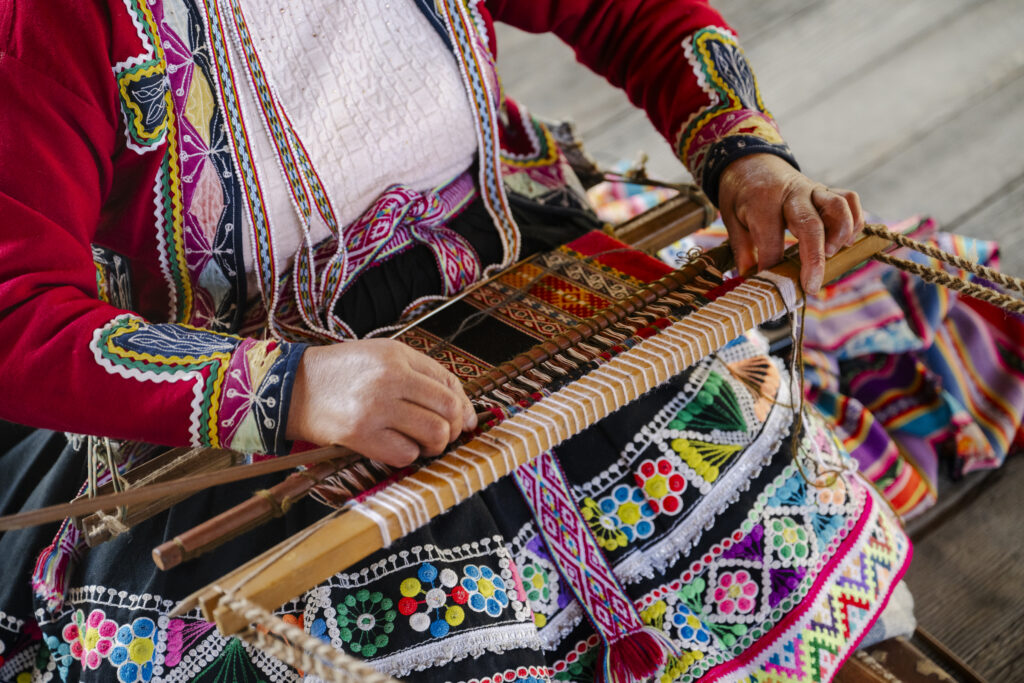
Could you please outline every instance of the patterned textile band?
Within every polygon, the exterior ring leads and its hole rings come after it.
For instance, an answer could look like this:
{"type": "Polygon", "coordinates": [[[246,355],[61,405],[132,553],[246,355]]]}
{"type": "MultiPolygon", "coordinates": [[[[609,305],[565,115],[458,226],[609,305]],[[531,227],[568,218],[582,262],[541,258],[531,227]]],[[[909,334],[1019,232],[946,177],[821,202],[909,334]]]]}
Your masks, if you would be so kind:
{"type": "Polygon", "coordinates": [[[330,300],[332,304],[366,268],[420,243],[428,247],[434,254],[442,280],[445,296],[454,295],[481,277],[481,263],[467,239],[445,226],[476,194],[474,180],[468,171],[438,189],[424,193],[399,185],[390,186],[361,217],[343,230],[345,242],[346,266],[340,281],[333,286],[330,300]]]}
{"type": "MultiPolygon", "coordinates": [[[[253,42],[241,3],[230,0],[227,7],[217,6],[223,20],[229,18],[234,31],[228,34],[233,38],[242,56],[230,70],[244,73],[254,95],[263,124],[270,137],[305,238],[305,244],[295,253],[290,285],[283,288],[273,255],[258,255],[261,288],[272,329],[280,312],[287,336],[324,341],[338,341],[356,337],[350,326],[333,313],[337,300],[367,267],[420,243],[428,247],[436,259],[445,295],[452,295],[479,278],[482,266],[470,243],[444,225],[473,197],[475,190],[472,176],[467,171],[438,189],[423,193],[398,184],[388,187],[357,221],[341,228],[324,183],[266,73],[258,50],[253,42]],[[311,228],[318,215],[333,236],[318,245],[311,243],[311,228]],[[293,294],[299,320],[287,321],[288,298],[293,294]]],[[[263,190],[251,193],[256,244],[273,245],[274,238],[263,201],[263,190]],[[265,219],[255,220],[256,213],[265,219]]],[[[230,65],[230,51],[224,51],[230,65]]]]}
{"type": "Polygon", "coordinates": [[[604,644],[602,671],[604,681],[626,681],[646,679],[656,673],[669,655],[680,657],[680,651],[665,634],[645,625],[638,611],[625,592],[575,501],[567,481],[554,454],[546,452],[516,470],[514,476],[561,577],[568,585],[604,644]]]}
{"type": "MultiPolygon", "coordinates": [[[[356,220],[341,230],[345,246],[339,250],[339,238],[332,237],[314,246],[310,272],[321,275],[316,284],[319,295],[319,304],[315,313],[322,331],[326,329],[328,340],[354,339],[359,335],[335,314],[336,303],[363,272],[417,245],[423,245],[431,251],[440,274],[444,296],[453,296],[481,277],[483,267],[471,242],[447,225],[479,195],[472,173],[468,170],[437,189],[422,192],[400,185],[391,186],[356,220]],[[335,278],[333,263],[342,263],[335,278]]],[[[274,317],[290,332],[303,328],[303,314],[297,301],[302,285],[295,282],[296,268],[283,275],[281,283],[282,294],[274,317]]],[[[247,313],[242,332],[263,327],[267,318],[264,308],[256,306],[247,313]]]]}

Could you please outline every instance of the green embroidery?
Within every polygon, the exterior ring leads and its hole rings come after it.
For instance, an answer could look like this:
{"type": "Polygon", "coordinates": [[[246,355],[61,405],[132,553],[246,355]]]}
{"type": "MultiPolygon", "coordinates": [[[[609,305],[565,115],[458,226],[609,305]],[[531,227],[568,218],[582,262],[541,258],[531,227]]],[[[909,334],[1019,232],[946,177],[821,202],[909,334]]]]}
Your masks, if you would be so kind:
{"type": "Polygon", "coordinates": [[[375,656],[379,650],[387,646],[390,640],[388,634],[393,632],[398,613],[391,598],[385,598],[381,592],[371,592],[365,588],[352,595],[347,595],[342,602],[337,605],[337,622],[340,628],[340,637],[352,653],[368,658],[375,656]]]}

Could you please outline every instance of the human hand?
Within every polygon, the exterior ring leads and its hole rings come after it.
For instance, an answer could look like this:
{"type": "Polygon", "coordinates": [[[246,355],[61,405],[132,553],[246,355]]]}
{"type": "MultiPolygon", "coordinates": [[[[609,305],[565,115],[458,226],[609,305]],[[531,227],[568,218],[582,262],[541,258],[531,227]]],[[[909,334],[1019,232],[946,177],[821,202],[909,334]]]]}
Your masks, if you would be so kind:
{"type": "Polygon", "coordinates": [[[784,252],[784,232],[787,228],[798,239],[801,259],[801,283],[806,294],[815,294],[819,291],[824,274],[824,261],[842,247],[853,243],[865,225],[859,198],[856,192],[827,187],[806,177],[782,158],[769,154],[751,154],[729,164],[719,178],[719,204],[739,273],[745,273],[756,264],[759,269],[771,268],[781,260],[784,252]]]}
{"type": "Polygon", "coordinates": [[[286,431],[287,439],[298,439],[322,445],[343,445],[371,459],[395,466],[407,465],[421,455],[437,455],[464,431],[476,428],[475,411],[456,377],[431,358],[395,340],[376,339],[346,342],[329,346],[308,348],[301,359],[293,390],[286,431]]]}

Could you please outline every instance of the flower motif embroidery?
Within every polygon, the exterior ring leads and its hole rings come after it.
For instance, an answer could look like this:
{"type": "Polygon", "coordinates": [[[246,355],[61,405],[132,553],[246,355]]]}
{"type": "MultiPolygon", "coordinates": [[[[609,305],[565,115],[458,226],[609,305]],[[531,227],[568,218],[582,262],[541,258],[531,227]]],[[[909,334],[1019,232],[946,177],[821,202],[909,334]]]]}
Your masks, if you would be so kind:
{"type": "Polygon", "coordinates": [[[534,562],[523,568],[522,575],[526,597],[531,603],[543,601],[546,602],[550,600],[550,593],[549,580],[546,571],[534,562]]]}
{"type": "MultiPolygon", "coordinates": [[[[336,608],[341,639],[353,653],[370,658],[389,643],[389,635],[395,628],[394,622],[397,616],[392,598],[384,598],[382,593],[363,589],[353,594],[348,594],[336,608]]],[[[324,637],[326,630],[326,624],[318,626],[317,622],[322,620],[315,620],[311,625],[310,633],[316,637],[324,637]]]]}
{"type": "Polygon", "coordinates": [[[460,585],[468,594],[468,607],[477,612],[484,612],[493,617],[498,617],[509,603],[509,599],[506,589],[506,582],[489,568],[485,566],[468,565],[463,569],[464,575],[460,585]]]}
{"type": "Polygon", "coordinates": [[[465,620],[465,612],[462,605],[466,604],[470,596],[466,589],[458,584],[458,575],[452,570],[447,568],[439,572],[433,565],[424,562],[417,571],[417,576],[405,579],[400,586],[400,592],[403,597],[398,602],[398,611],[405,616],[409,616],[410,627],[419,632],[428,631],[434,638],[441,638],[447,635],[452,627],[458,626],[465,620]],[[449,596],[455,604],[445,607],[449,596]],[[418,611],[421,605],[426,605],[426,612],[418,611]]]}
{"type": "Polygon", "coordinates": [[[784,561],[804,560],[808,558],[810,550],[808,542],[808,535],[805,529],[800,526],[790,517],[775,518],[768,527],[768,539],[769,548],[773,551],[784,561]]]}
{"type": "Polygon", "coordinates": [[[586,521],[598,544],[604,549],[610,551],[626,546],[627,542],[626,534],[620,529],[617,518],[604,512],[600,506],[591,498],[585,498],[580,513],[586,521]]]}
{"type": "Polygon", "coordinates": [[[546,569],[536,562],[532,562],[523,568],[521,574],[526,598],[533,613],[534,622],[538,628],[543,628],[547,622],[547,616],[544,612],[551,611],[549,606],[552,606],[552,578],[546,569]]]}
{"type": "Polygon", "coordinates": [[[694,612],[684,604],[679,604],[672,617],[672,622],[678,630],[678,637],[684,648],[698,648],[706,650],[710,644],[711,633],[694,612]]]}
{"type": "Polygon", "coordinates": [[[62,631],[62,639],[69,644],[72,657],[81,661],[84,668],[95,670],[99,667],[103,659],[109,655],[114,645],[114,638],[118,630],[118,626],[114,621],[107,619],[105,613],[99,609],[94,609],[86,619],[83,611],[79,609],[75,613],[72,623],[68,624],[62,631]]]}
{"type": "Polygon", "coordinates": [[[841,476],[820,476],[815,480],[814,485],[816,494],[819,504],[824,505],[841,505],[845,504],[847,498],[847,494],[845,482],[841,476]]]}
{"type": "Polygon", "coordinates": [[[149,682],[152,678],[155,649],[154,639],[156,627],[152,619],[141,617],[134,620],[131,625],[123,625],[117,631],[115,638],[115,647],[109,652],[109,662],[118,668],[117,679],[123,683],[149,682]]]}
{"type": "Polygon", "coordinates": [[[662,513],[670,515],[678,515],[683,508],[681,496],[687,485],[686,479],[676,468],[674,464],[669,458],[663,456],[654,461],[644,461],[635,475],[635,481],[646,497],[649,505],[655,515],[662,513]]]}
{"type": "MultiPolygon", "coordinates": [[[[327,624],[323,618],[316,618],[310,625],[309,634],[315,637],[326,643],[330,643],[330,637],[327,633],[327,624]]],[[[393,615],[388,623],[393,623],[395,617],[393,615]]]]}
{"type": "Polygon", "coordinates": [[[758,587],[756,583],[746,570],[739,570],[735,572],[724,572],[719,576],[718,585],[713,592],[713,599],[722,615],[744,614],[751,612],[755,605],[755,599],[758,593],[758,587]]]}
{"type": "Polygon", "coordinates": [[[52,635],[47,635],[43,637],[48,651],[53,660],[62,681],[66,681],[73,658],[71,653],[69,644],[66,642],[62,642],[52,635]]]}
{"type": "Polygon", "coordinates": [[[638,488],[624,484],[620,484],[607,496],[601,499],[599,506],[602,512],[615,517],[622,532],[626,537],[627,543],[640,539],[648,538],[654,533],[654,525],[650,520],[656,515],[650,505],[645,499],[643,492],[638,488]]]}

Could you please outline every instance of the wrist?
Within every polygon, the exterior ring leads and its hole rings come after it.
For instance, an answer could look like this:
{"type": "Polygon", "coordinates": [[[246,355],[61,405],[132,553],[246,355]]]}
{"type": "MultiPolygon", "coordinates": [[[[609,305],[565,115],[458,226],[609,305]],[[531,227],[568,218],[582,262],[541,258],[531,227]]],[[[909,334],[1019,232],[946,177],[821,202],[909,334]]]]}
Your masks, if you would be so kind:
{"type": "Polygon", "coordinates": [[[316,373],[312,368],[317,362],[320,349],[316,347],[306,347],[298,360],[293,376],[285,420],[285,439],[289,441],[306,440],[309,432],[307,428],[308,416],[308,408],[311,404],[312,393],[311,378],[316,373]]]}

